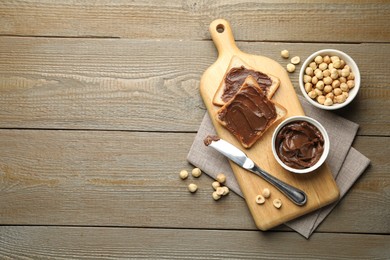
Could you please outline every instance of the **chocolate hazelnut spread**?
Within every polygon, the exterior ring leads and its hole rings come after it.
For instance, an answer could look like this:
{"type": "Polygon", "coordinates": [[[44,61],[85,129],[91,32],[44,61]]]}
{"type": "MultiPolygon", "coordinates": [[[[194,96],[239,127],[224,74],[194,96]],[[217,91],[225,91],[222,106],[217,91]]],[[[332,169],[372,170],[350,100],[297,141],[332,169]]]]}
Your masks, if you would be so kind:
{"type": "Polygon", "coordinates": [[[266,96],[268,90],[272,84],[272,80],[266,74],[253,70],[247,69],[244,66],[232,68],[225,77],[225,88],[221,98],[224,102],[228,101],[235,95],[249,75],[253,76],[266,96]]]}
{"type": "Polygon", "coordinates": [[[204,140],[204,142],[205,146],[209,146],[212,142],[213,141],[217,141],[221,139],[219,137],[214,135],[212,136],[213,135],[208,135],[204,140]]]}
{"type": "Polygon", "coordinates": [[[227,129],[231,131],[242,143],[245,147],[250,147],[255,141],[267,128],[277,118],[277,114],[275,106],[257,86],[245,83],[244,84],[237,94],[225,106],[219,110],[217,115],[219,120],[221,120],[227,129]]]}
{"type": "Polygon", "coordinates": [[[320,158],[324,149],[324,139],[320,131],[313,125],[305,121],[295,121],[283,126],[277,135],[275,145],[278,156],[286,165],[296,169],[304,169],[313,166],[320,158]]]}

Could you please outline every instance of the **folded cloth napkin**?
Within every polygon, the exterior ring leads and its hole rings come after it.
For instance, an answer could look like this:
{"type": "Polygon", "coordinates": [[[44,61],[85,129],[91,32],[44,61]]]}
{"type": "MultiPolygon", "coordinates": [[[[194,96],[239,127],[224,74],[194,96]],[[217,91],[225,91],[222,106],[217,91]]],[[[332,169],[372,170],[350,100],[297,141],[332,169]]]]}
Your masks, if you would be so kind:
{"type": "MultiPolygon", "coordinates": [[[[371,161],[355,149],[351,147],[359,126],[355,123],[327,111],[319,109],[311,105],[303,98],[299,96],[299,98],[306,115],[317,120],[324,126],[328,133],[330,140],[330,151],[327,162],[332,172],[336,182],[340,190],[340,199],[343,197],[357,179],[364,171],[371,161]]],[[[187,157],[188,162],[201,169],[211,177],[215,179],[218,173],[223,172],[227,177],[226,184],[229,188],[243,198],[242,193],[231,169],[228,160],[222,155],[213,149],[207,148],[203,142],[204,138],[208,135],[215,135],[216,133],[208,113],[206,113],[201,124],[187,157]]],[[[332,210],[337,205],[337,201],[328,206],[286,223],[285,224],[305,237],[308,238],[332,210]]]]}

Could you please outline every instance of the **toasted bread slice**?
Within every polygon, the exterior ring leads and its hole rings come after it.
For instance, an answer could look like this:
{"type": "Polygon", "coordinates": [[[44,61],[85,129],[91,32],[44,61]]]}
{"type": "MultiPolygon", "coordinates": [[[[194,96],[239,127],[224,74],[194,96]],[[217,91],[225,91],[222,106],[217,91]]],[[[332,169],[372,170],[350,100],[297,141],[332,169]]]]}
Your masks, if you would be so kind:
{"type": "Polygon", "coordinates": [[[239,140],[243,147],[249,148],[276,122],[282,118],[287,114],[287,110],[279,104],[268,99],[253,76],[248,76],[239,90],[234,97],[229,100],[224,106],[217,111],[216,120],[226,128],[239,140]]]}
{"type": "Polygon", "coordinates": [[[251,75],[255,77],[259,85],[270,100],[278,88],[280,84],[280,80],[275,76],[258,71],[251,67],[243,61],[237,56],[233,56],[230,62],[227,70],[213,98],[213,105],[223,106],[226,102],[230,100],[242,85],[247,76],[251,75]]]}

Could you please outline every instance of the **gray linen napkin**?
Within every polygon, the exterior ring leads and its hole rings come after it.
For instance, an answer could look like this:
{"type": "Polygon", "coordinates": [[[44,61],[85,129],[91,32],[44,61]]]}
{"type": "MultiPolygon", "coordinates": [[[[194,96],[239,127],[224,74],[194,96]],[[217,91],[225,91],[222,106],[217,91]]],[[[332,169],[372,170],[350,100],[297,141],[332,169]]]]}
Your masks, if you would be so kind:
{"type": "MultiPolygon", "coordinates": [[[[353,148],[350,148],[358,129],[357,124],[338,116],[330,112],[319,109],[311,105],[303,98],[299,96],[299,98],[306,115],[319,121],[324,126],[328,133],[330,140],[330,151],[327,162],[332,172],[340,191],[340,199],[345,195],[355,181],[364,171],[370,162],[368,158],[363,155],[353,148]]],[[[211,177],[215,179],[218,173],[223,172],[227,177],[226,186],[243,198],[243,195],[231,169],[227,159],[222,155],[213,149],[210,149],[203,144],[203,139],[208,135],[216,134],[208,113],[206,113],[193,143],[188,154],[187,159],[190,163],[199,168],[211,177]]],[[[337,201],[328,206],[286,223],[285,224],[305,237],[308,238],[318,226],[326,217],[336,205],[337,201]]]]}

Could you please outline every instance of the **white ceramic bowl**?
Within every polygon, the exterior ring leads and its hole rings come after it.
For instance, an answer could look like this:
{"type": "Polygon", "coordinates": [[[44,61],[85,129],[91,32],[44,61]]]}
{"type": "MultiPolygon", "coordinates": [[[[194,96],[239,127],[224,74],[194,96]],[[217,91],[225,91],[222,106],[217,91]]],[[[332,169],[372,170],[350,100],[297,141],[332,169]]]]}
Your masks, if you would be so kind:
{"type": "Polygon", "coordinates": [[[360,87],[361,78],[360,77],[360,72],[354,60],[350,56],[343,52],[338,50],[332,49],[324,49],[311,54],[304,62],[300,70],[299,77],[299,85],[302,93],[305,98],[313,105],[319,108],[327,110],[335,110],[344,107],[350,103],[356,96],[360,87]],[[319,55],[323,56],[326,55],[332,56],[336,55],[343,59],[347,65],[349,65],[355,77],[355,86],[349,91],[349,95],[345,102],[339,104],[335,104],[328,106],[322,105],[315,100],[311,99],[306,92],[304,86],[303,78],[305,70],[314,59],[314,58],[319,55]]]}
{"type": "Polygon", "coordinates": [[[330,145],[329,137],[325,129],[319,122],[312,118],[305,116],[294,116],[286,119],[277,126],[273,134],[272,139],[272,151],[275,158],[280,165],[285,169],[293,173],[302,174],[314,171],[322,165],[326,159],[329,153],[330,145]],[[302,169],[296,169],[286,165],[282,161],[279,157],[276,151],[275,140],[276,142],[276,137],[280,130],[286,125],[292,122],[296,122],[297,121],[305,121],[315,126],[321,133],[324,139],[324,149],[322,154],[318,162],[312,166],[308,168],[302,169]]]}

